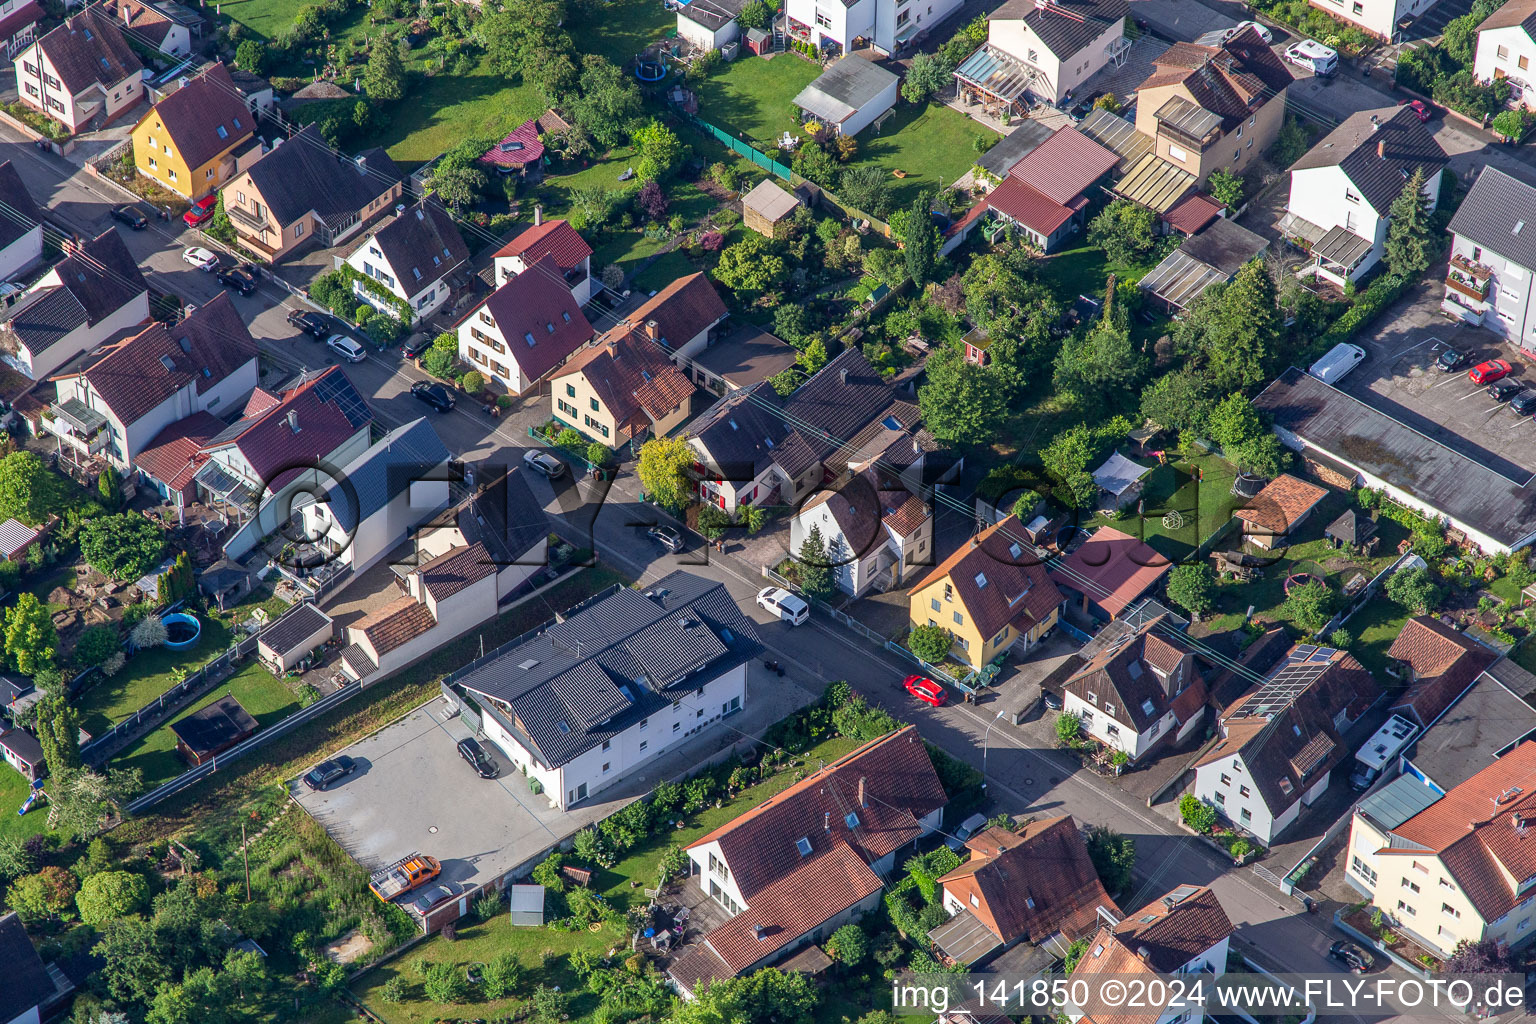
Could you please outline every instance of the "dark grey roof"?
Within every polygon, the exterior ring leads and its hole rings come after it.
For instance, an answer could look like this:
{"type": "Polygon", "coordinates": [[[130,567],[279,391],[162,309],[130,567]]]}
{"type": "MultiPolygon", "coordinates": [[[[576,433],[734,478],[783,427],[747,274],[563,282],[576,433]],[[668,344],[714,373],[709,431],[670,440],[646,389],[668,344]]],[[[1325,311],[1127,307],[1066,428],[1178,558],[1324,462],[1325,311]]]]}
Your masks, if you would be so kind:
{"type": "Polygon", "coordinates": [[[458,228],[441,204],[431,199],[424,199],[408,208],[374,233],[371,240],[365,240],[364,245],[376,244],[407,295],[413,295],[431,286],[448,274],[462,270],[469,259],[469,252],[458,228]]]}
{"type": "Polygon", "coordinates": [[[1450,222],[1449,230],[1527,269],[1536,269],[1536,189],[1491,165],[1486,164],[1450,222]]]}
{"type": "Polygon", "coordinates": [[[483,696],[495,713],[509,706],[518,725],[505,721],[549,767],[560,766],[671,703],[688,699],[691,690],[756,656],[762,648],[755,628],[722,585],[679,570],[656,582],[646,593],[622,589],[550,627],[533,639],[501,650],[453,681],[483,696]]]}
{"type": "Polygon", "coordinates": [[[55,993],[55,987],[42,961],[15,911],[0,917],[0,964],[4,965],[5,984],[0,985],[0,1020],[10,1021],[41,1005],[55,993]]]}
{"type": "Polygon", "coordinates": [[[39,290],[31,300],[11,311],[9,319],[11,329],[33,354],[41,353],[82,325],[96,323],[110,316],[148,288],[136,263],[115,229],[109,229],[55,266],[61,285],[39,290]]]}
{"type": "Polygon", "coordinates": [[[256,730],[257,722],[232,695],[228,695],[173,723],[171,727],[178,740],[195,753],[201,755],[222,751],[256,730]]]}
{"type": "Polygon", "coordinates": [[[1407,106],[1358,111],[1350,116],[1292,165],[1292,171],[1338,165],[1378,213],[1385,215],[1414,170],[1422,168],[1427,179],[1449,162],[1449,158],[1429,130],[1407,106]]]}
{"type": "Polygon", "coordinates": [[[678,9],[679,15],[704,27],[713,32],[718,30],[735,19],[745,4],[745,0],[689,0],[686,4],[678,9]]]}
{"type": "Polygon", "coordinates": [[[785,400],[784,409],[787,419],[823,459],[851,439],[894,401],[913,398],[910,390],[893,384],[877,372],[857,348],[848,348],[828,363],[806,383],[785,400]]]}
{"type": "Polygon", "coordinates": [[[1368,516],[1356,509],[1350,508],[1344,512],[1325,529],[1325,536],[1350,544],[1362,544],[1376,531],[1376,524],[1368,516]]]}
{"type": "Polygon", "coordinates": [[[450,454],[426,418],[419,418],[392,430],[349,463],[341,474],[346,485],[331,488],[327,496],[333,515],[344,530],[352,531],[407,490],[413,481],[435,478],[431,475],[448,460],[450,454]]]}
{"type": "MultiPolygon", "coordinates": [[[[857,111],[874,100],[898,78],[895,74],[870,60],[851,55],[835,62],[800,94],[818,93],[857,111]]],[[[801,103],[798,96],[794,102],[801,103]]]]}
{"type": "Polygon", "coordinates": [[[282,655],[286,655],[302,644],[307,645],[318,630],[332,626],[332,620],[310,602],[303,602],[289,609],[260,633],[260,643],[282,655]]]}
{"type": "Polygon", "coordinates": [[[519,463],[489,483],[453,510],[456,524],[468,545],[482,543],[497,565],[526,564],[529,552],[549,531],[548,516],[528,485],[528,470],[519,463]]]}
{"type": "Polygon", "coordinates": [[[402,173],[381,149],[368,150],[349,160],[339,156],[326,145],[316,125],[311,124],[263,156],[251,166],[248,172],[279,224],[290,224],[312,210],[327,224],[357,213],[402,180],[402,173]]]}
{"type": "Polygon", "coordinates": [[[1372,822],[1384,833],[1396,828],[1437,801],[1442,794],[1412,775],[1401,775],[1385,786],[1362,798],[1356,810],[1360,814],[1372,822]]]}
{"type": "Polygon", "coordinates": [[[4,675],[0,677],[0,708],[20,697],[33,691],[34,685],[31,679],[21,676],[4,675]]]}
{"type": "Polygon", "coordinates": [[[31,734],[23,729],[15,728],[0,734],[0,745],[12,751],[14,755],[25,763],[36,766],[44,761],[44,751],[39,741],[31,734]]]}
{"type": "Polygon", "coordinates": [[[1293,433],[1307,445],[1404,490],[1445,515],[1474,528],[1503,543],[1513,545],[1536,533],[1536,496],[1528,485],[1530,474],[1510,464],[1507,475],[1417,431],[1389,415],[1293,367],[1274,380],[1254,402],[1255,408],[1272,416],[1276,429],[1293,433]]]}
{"type": "Polygon", "coordinates": [[[795,365],[797,352],[774,335],[748,324],[723,341],[710,345],[692,361],[702,368],[726,380],[740,389],[762,381],[795,365]]]}
{"type": "Polygon", "coordinates": [[[1406,753],[1409,761],[1443,791],[1449,791],[1491,764],[1498,757],[1536,731],[1536,712],[1526,699],[1536,687],[1536,677],[1505,658],[1488,667],[1456,702],[1426,729],[1406,753]]]}
{"type": "Polygon", "coordinates": [[[711,462],[710,469],[718,472],[722,479],[738,482],[750,480],[774,460],[775,449],[781,445],[789,429],[780,410],[780,401],[774,389],[765,381],[726,396],[695,423],[690,433],[707,452],[711,462]]]}
{"type": "Polygon", "coordinates": [[[1058,59],[1066,60],[1072,57],[1103,34],[1111,24],[1127,16],[1130,9],[1127,0],[1055,0],[1049,3],[1040,3],[1035,0],[1008,0],[988,16],[989,20],[1022,19],[1058,59]]]}
{"type": "Polygon", "coordinates": [[[6,215],[0,218],[0,249],[8,246],[41,223],[42,212],[26,187],[12,161],[7,160],[0,164],[0,200],[6,215]]]}
{"type": "Polygon", "coordinates": [[[1180,244],[1179,249],[1191,257],[1232,276],[1244,265],[1264,251],[1268,243],[1263,237],[1223,217],[1218,217],[1214,222],[1180,244]]]}
{"type": "Polygon", "coordinates": [[[976,163],[997,178],[1004,178],[1013,166],[1038,147],[1053,134],[1053,130],[1040,121],[1027,119],[984,153],[976,163]]]}

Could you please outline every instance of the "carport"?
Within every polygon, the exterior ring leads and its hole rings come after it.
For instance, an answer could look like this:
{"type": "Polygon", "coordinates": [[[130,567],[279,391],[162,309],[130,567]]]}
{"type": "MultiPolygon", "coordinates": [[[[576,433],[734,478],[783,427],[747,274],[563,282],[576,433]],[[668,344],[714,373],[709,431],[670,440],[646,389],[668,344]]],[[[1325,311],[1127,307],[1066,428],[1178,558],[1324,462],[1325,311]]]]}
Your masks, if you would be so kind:
{"type": "Polygon", "coordinates": [[[968,910],[962,910],[948,922],[929,932],[928,936],[939,949],[959,963],[967,965],[975,963],[1001,946],[1003,942],[982,921],[968,910]]]}

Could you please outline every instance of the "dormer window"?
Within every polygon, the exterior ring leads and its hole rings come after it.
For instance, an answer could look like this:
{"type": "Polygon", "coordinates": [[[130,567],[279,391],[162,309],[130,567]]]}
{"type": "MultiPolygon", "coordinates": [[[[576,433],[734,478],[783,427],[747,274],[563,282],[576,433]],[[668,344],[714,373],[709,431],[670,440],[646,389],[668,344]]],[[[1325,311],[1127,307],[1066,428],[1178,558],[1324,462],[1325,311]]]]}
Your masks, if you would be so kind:
{"type": "Polygon", "coordinates": [[[802,837],[796,840],[795,845],[797,850],[802,857],[810,856],[812,849],[808,837],[802,837]]]}
{"type": "Polygon", "coordinates": [[[845,825],[851,830],[857,828],[860,823],[858,816],[855,812],[849,812],[845,817],[845,825]]]}

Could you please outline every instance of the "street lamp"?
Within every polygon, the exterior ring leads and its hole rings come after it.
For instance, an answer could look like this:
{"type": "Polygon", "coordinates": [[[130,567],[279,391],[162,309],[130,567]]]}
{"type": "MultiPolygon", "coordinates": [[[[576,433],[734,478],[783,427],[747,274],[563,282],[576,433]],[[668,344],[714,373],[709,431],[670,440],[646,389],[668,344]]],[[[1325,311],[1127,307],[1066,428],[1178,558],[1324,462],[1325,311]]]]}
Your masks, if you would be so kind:
{"type": "Polygon", "coordinates": [[[1005,711],[999,710],[984,732],[983,743],[983,763],[982,770],[983,780],[981,787],[984,791],[987,785],[986,778],[987,743],[991,728],[995,725],[997,721],[1004,717],[1005,711]]]}

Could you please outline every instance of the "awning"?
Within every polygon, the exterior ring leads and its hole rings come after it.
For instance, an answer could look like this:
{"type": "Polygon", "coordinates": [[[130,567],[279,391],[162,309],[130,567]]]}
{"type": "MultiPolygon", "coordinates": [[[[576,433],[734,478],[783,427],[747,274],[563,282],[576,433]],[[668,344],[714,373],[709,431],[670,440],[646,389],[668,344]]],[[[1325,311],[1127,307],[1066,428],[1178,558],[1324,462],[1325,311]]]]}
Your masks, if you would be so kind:
{"type": "Polygon", "coordinates": [[[1004,101],[1015,102],[1034,80],[1038,72],[988,44],[984,45],[966,59],[954,73],[958,79],[1004,101]]]}
{"type": "Polygon", "coordinates": [[[244,483],[227,471],[217,462],[209,461],[195,474],[194,481],[215,497],[233,504],[244,506],[254,503],[252,493],[244,483]]]}
{"type": "Polygon", "coordinates": [[[77,434],[88,437],[107,426],[107,419],[103,414],[88,407],[77,398],[71,398],[62,403],[54,403],[50,406],[56,416],[62,420],[77,434]]]}
{"type": "Polygon", "coordinates": [[[1291,212],[1287,212],[1276,221],[1274,227],[1287,239],[1300,239],[1309,247],[1314,246],[1326,233],[1325,229],[1291,212]]]}
{"type": "Polygon", "coordinates": [[[1162,300],[1169,305],[1180,309],[1187,308],[1212,284],[1226,280],[1226,274],[1192,257],[1180,250],[1175,250],[1139,282],[1139,286],[1162,300]]]}
{"type": "Polygon", "coordinates": [[[1353,271],[1371,250],[1372,242],[1353,233],[1342,226],[1336,226],[1328,230],[1312,248],[1312,253],[1324,261],[1341,267],[1347,271],[1353,271]]]}
{"type": "Polygon", "coordinates": [[[946,923],[929,932],[928,937],[946,954],[959,963],[968,965],[974,963],[1003,944],[1001,939],[974,915],[967,910],[963,910],[946,923]]]}
{"type": "Polygon", "coordinates": [[[1115,194],[1149,208],[1160,214],[1166,213],[1194,188],[1197,177],[1149,152],[1135,163],[1123,178],[1111,187],[1115,194]]]}
{"type": "Polygon", "coordinates": [[[1151,137],[1139,132],[1129,120],[1102,109],[1096,107],[1077,125],[1077,129],[1120,157],[1119,170],[1127,172],[1143,158],[1152,152],[1153,144],[1151,137]]]}

